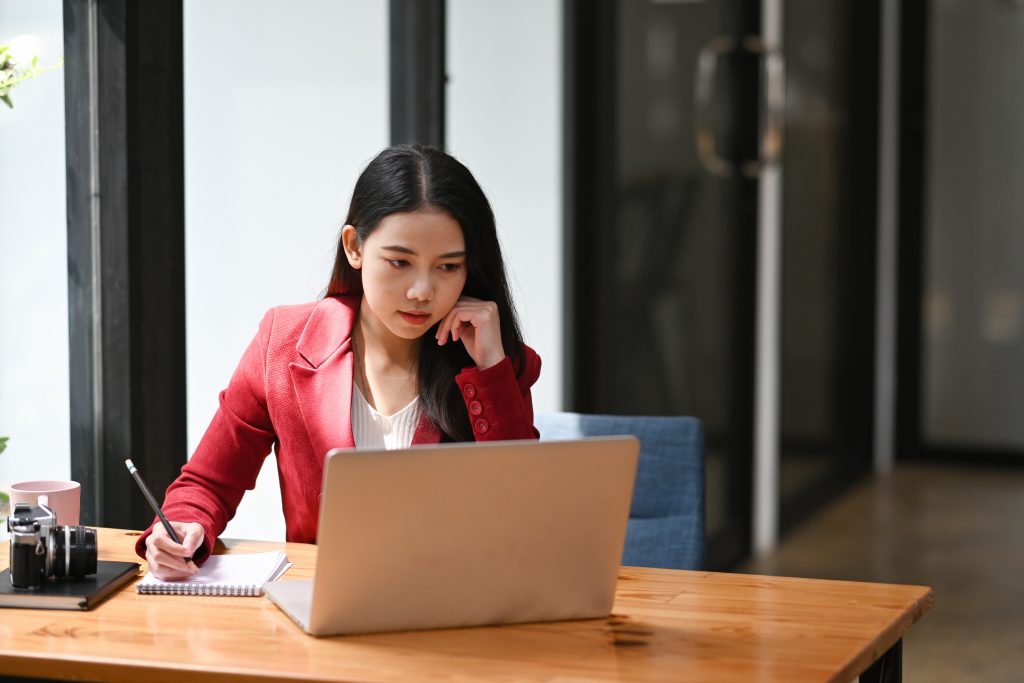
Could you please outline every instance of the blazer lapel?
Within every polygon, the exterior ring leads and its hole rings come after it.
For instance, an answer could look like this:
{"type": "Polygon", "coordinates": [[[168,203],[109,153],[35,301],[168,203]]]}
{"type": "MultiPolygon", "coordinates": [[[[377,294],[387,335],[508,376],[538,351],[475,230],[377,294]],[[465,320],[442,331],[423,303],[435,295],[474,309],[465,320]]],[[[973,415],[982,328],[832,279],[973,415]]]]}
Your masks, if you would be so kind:
{"type": "MultiPolygon", "coordinates": [[[[303,362],[291,362],[289,367],[297,402],[315,454],[322,464],[328,451],[335,448],[355,448],[351,424],[351,409],[354,363],[351,342],[351,335],[362,295],[351,295],[341,297],[324,299],[314,309],[296,345],[303,362]]],[[[412,439],[413,444],[438,443],[442,438],[441,430],[423,414],[418,423],[412,439]]]]}
{"type": "Polygon", "coordinates": [[[297,402],[316,457],[322,465],[328,451],[334,448],[353,448],[354,444],[351,426],[351,408],[353,377],[353,356],[351,346],[351,333],[359,301],[359,296],[323,299],[314,309],[296,345],[296,349],[304,362],[291,362],[289,367],[297,402]]]}
{"type": "Polygon", "coordinates": [[[440,429],[426,415],[421,413],[420,418],[412,438],[412,444],[419,444],[440,443],[442,436],[440,429]]]}

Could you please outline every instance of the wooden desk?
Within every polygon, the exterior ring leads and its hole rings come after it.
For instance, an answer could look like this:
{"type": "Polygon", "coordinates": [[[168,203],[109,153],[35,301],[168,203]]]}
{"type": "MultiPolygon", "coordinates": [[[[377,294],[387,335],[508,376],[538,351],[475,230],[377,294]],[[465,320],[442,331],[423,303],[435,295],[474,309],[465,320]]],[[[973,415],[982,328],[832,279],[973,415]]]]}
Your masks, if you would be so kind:
{"type": "MultiPolygon", "coordinates": [[[[934,596],[928,587],[782,578],[701,572],[623,568],[612,618],[597,620],[316,639],[305,635],[266,598],[197,597],[138,595],[132,584],[91,612],[0,609],[0,676],[34,676],[91,681],[201,683],[219,681],[463,681],[476,680],[576,682],[582,681],[817,682],[848,683],[880,658],[898,669],[901,635],[930,608],[934,596]]],[[[136,560],[132,550],[138,532],[100,529],[100,560],[136,560]]],[[[295,565],[282,580],[312,577],[316,546],[286,543],[286,551],[295,565]]],[[[229,542],[227,552],[246,552],[282,548],[283,543],[229,542]]],[[[0,570],[7,565],[8,548],[0,545],[0,570]]]]}

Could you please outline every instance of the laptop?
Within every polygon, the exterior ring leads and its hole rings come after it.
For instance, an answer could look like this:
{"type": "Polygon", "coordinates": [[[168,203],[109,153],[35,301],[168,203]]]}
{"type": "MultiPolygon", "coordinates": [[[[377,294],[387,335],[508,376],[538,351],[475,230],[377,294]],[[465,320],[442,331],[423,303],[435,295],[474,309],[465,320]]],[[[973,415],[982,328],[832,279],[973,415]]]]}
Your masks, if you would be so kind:
{"type": "Polygon", "coordinates": [[[321,503],[314,579],[267,583],[264,593],[308,634],[319,636],[605,617],[611,612],[629,512],[640,443],[634,436],[561,441],[515,441],[426,445],[391,451],[336,449],[327,454],[321,503]]]}

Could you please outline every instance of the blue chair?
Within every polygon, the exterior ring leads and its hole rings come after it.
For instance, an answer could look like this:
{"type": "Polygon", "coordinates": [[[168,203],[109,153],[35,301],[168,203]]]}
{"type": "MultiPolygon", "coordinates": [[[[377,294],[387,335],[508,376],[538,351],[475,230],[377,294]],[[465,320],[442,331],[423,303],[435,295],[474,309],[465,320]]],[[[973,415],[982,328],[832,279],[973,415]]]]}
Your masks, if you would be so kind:
{"type": "Polygon", "coordinates": [[[702,423],[693,417],[659,417],[592,415],[563,413],[537,413],[535,424],[543,440],[562,440],[596,436],[632,434],[640,438],[641,448],[622,561],[622,565],[684,569],[700,569],[703,563],[705,539],[705,477],[702,423]]]}

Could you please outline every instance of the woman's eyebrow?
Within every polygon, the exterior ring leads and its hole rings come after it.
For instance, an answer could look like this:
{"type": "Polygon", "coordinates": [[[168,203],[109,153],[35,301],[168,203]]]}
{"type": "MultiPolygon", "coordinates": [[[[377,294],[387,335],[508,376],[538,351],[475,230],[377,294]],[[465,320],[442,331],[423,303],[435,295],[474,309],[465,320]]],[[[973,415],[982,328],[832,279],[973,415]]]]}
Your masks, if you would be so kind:
{"type": "Polygon", "coordinates": [[[392,245],[380,247],[384,250],[394,251],[406,254],[412,255],[416,255],[415,251],[406,247],[401,246],[397,245],[392,245]]]}
{"type": "MultiPolygon", "coordinates": [[[[381,247],[382,250],[394,251],[397,252],[410,255],[419,255],[414,250],[400,245],[390,245],[381,247]]],[[[465,257],[466,253],[464,250],[459,251],[455,251],[442,254],[438,257],[443,259],[450,258],[458,258],[465,257]]]]}

